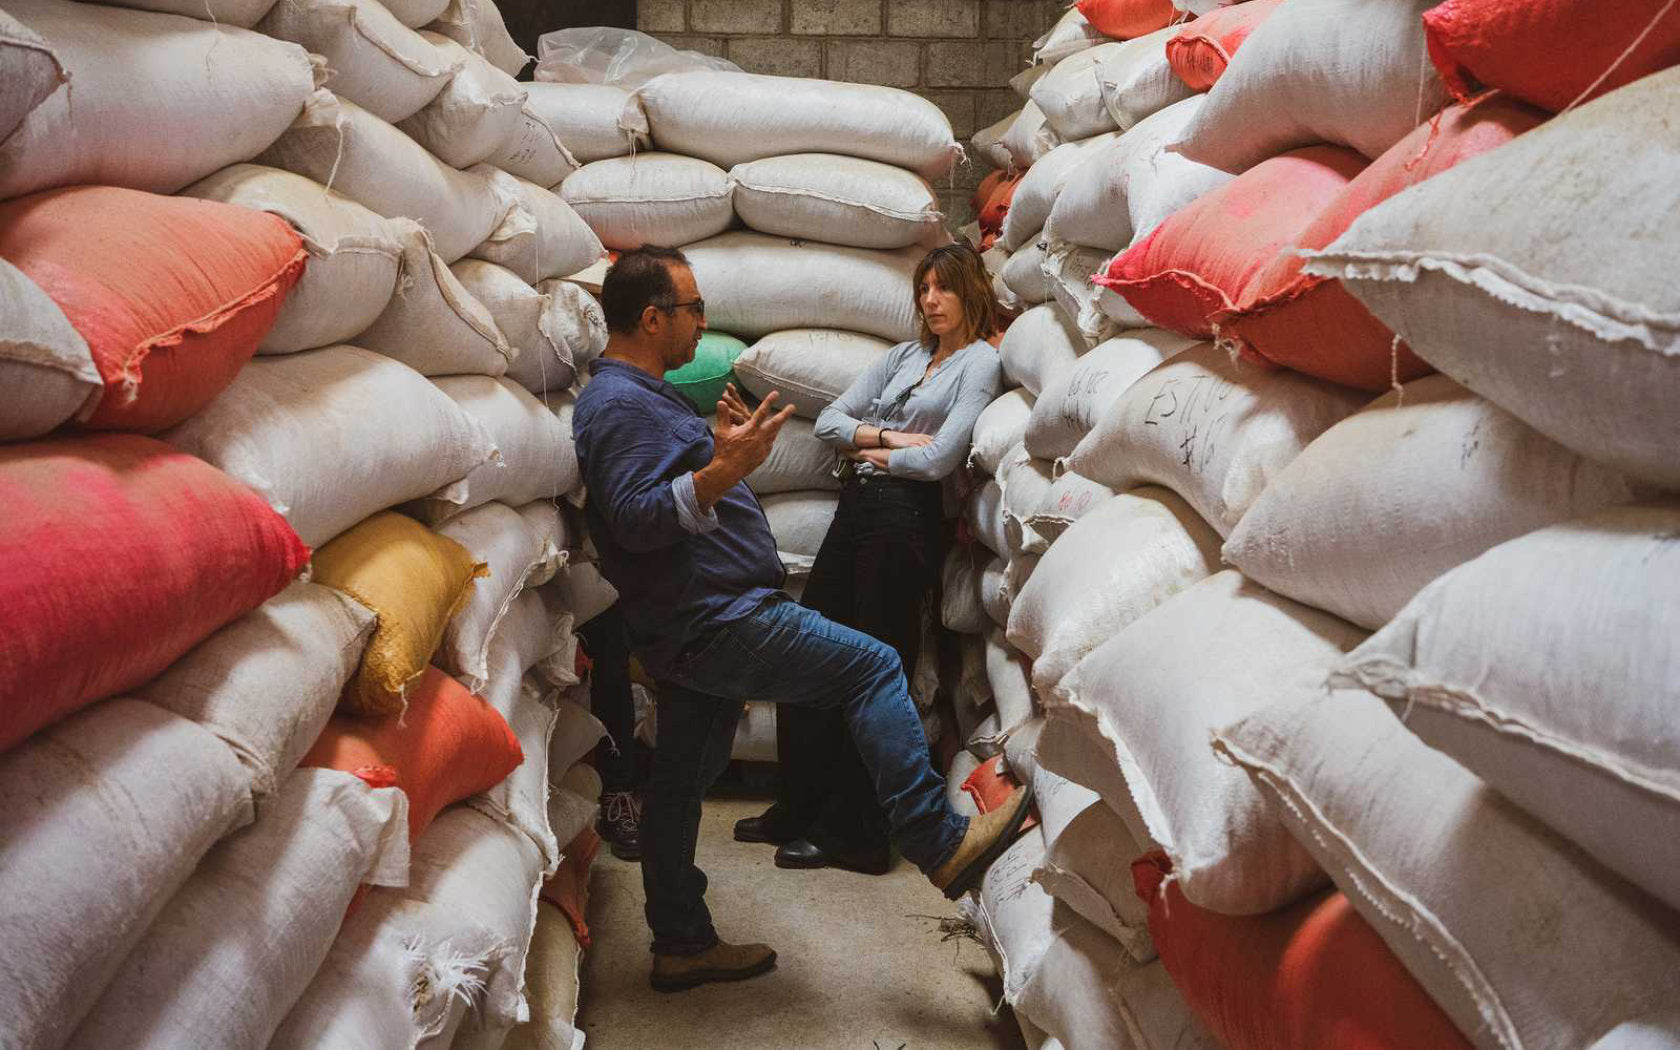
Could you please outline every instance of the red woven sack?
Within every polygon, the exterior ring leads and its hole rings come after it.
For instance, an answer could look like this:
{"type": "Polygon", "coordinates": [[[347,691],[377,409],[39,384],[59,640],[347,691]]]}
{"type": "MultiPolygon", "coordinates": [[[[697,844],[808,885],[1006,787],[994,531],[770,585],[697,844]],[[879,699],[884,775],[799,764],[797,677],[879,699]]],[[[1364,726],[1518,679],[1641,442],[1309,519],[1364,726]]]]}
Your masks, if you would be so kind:
{"type": "Polygon", "coordinates": [[[1143,239],[1112,260],[1094,282],[1115,291],[1155,325],[1192,337],[1207,338],[1213,334],[1211,315],[1234,306],[1252,278],[1290,244],[1366,165],[1365,158],[1350,149],[1325,145],[1292,151],[1265,161],[1172,215],[1143,239]]]}
{"type": "Polygon", "coordinates": [[[971,195],[970,202],[971,209],[978,215],[997,187],[1003,180],[1009,177],[1009,171],[1001,169],[996,169],[984,176],[971,195]]]}
{"type": "Polygon", "coordinates": [[[1195,91],[1206,91],[1218,80],[1237,51],[1253,30],[1262,23],[1282,4],[1283,0],[1248,0],[1234,5],[1218,8],[1197,18],[1166,42],[1168,64],[1182,82],[1195,91]]]}
{"type": "MultiPolygon", "coordinates": [[[[1245,355],[1356,388],[1378,391],[1434,371],[1403,344],[1336,280],[1302,273],[1303,260],[1291,249],[1280,253],[1244,287],[1238,308],[1218,312],[1211,318],[1221,337],[1231,339],[1245,355]]],[[[1451,106],[1388,150],[1346,186],[1292,244],[1296,249],[1323,249],[1346,231],[1360,215],[1398,193],[1479,154],[1496,148],[1547,119],[1544,113],[1515,100],[1495,95],[1470,103],[1451,106]]]]}
{"type": "Polygon", "coordinates": [[[1014,195],[1026,172],[1019,172],[1002,180],[996,185],[978,214],[978,222],[981,229],[987,235],[994,237],[1000,232],[1014,195]]]}
{"type": "Polygon", "coordinates": [[[145,683],[210,634],[277,594],[302,571],[310,553],[290,526],[255,493],[199,459],[147,437],[114,433],[0,446],[0,750],[9,748],[43,727],[91,703],[145,683]]]}
{"type": "MultiPolygon", "coordinates": [[[[981,764],[972,771],[961,786],[961,790],[970,796],[979,811],[983,814],[1005,803],[1019,785],[1015,778],[1004,770],[1003,756],[995,756],[981,764]]],[[[1036,816],[1030,815],[1022,823],[1022,830],[1028,830],[1038,823],[1036,816]]]]}
{"type": "Polygon", "coordinates": [[[602,843],[600,836],[593,826],[585,826],[562,851],[562,858],[555,874],[546,880],[539,891],[540,899],[560,909],[567,917],[579,946],[587,950],[592,946],[592,939],[586,919],[591,867],[602,843]]]}
{"type": "Polygon", "coordinates": [[[1106,36],[1121,40],[1135,38],[1167,27],[1182,16],[1169,0],[1079,0],[1077,7],[1088,22],[1106,36]]]}
{"type": "Polygon", "coordinates": [[[496,786],[520,765],[524,757],[517,738],[500,712],[454,679],[429,666],[418,684],[410,689],[406,711],[373,718],[336,714],[300,764],[305,767],[336,768],[362,777],[375,787],[397,786],[409,797],[410,842],[415,841],[446,806],[496,786]]]}
{"type": "Polygon", "coordinates": [[[1160,958],[1189,1007],[1225,1048],[1244,1050],[1468,1050],[1470,1044],[1339,891],[1331,891],[1265,915],[1236,917],[1209,912],[1191,904],[1168,878],[1172,863],[1156,850],[1132,864],[1135,889],[1149,907],[1148,927],[1160,958]]]}
{"type": "Polygon", "coordinates": [[[1429,54],[1447,85],[1461,100],[1470,97],[1478,84],[1499,89],[1554,113],[1680,63],[1680,7],[1667,0],[1448,0],[1423,14],[1429,54]]]}
{"type": "Polygon", "coordinates": [[[154,433],[179,423],[199,410],[229,384],[273,324],[286,295],[303,272],[308,257],[297,232],[276,215],[212,201],[165,196],[115,187],[81,186],[32,194],[0,205],[0,255],[15,265],[53,300],[87,342],[106,387],[84,427],[154,433]]]}

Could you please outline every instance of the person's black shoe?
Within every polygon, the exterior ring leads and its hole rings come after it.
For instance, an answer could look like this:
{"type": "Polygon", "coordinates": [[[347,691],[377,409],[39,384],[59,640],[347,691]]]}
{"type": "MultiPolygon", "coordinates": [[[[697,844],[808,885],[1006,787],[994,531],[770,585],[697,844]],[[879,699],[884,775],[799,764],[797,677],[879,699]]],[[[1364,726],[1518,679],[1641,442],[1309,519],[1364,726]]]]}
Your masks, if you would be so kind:
{"type": "Polygon", "coordinates": [[[733,827],[733,838],[737,841],[751,843],[765,843],[781,845],[794,841],[798,838],[797,832],[779,827],[775,819],[775,806],[763,814],[738,820],[733,827]]]}
{"type": "Polygon", "coordinates": [[[632,791],[606,793],[601,798],[602,812],[597,824],[597,830],[615,857],[627,861],[639,861],[642,857],[639,835],[640,801],[632,791]]]}
{"type": "Polygon", "coordinates": [[[853,855],[827,851],[804,839],[798,839],[780,846],[775,852],[774,862],[777,867],[787,869],[814,869],[834,867],[869,875],[884,875],[890,868],[890,852],[884,851],[874,855],[853,855]]]}

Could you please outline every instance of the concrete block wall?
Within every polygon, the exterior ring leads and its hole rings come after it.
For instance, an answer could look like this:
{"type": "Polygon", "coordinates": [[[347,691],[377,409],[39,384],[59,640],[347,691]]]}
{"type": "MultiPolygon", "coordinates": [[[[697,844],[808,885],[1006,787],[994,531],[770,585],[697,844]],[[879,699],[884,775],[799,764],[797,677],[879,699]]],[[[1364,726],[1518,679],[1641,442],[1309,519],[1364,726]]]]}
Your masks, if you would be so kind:
{"type": "MultiPolygon", "coordinates": [[[[949,116],[958,141],[966,144],[974,133],[1019,108],[1022,102],[1007,86],[1008,79],[1030,62],[1033,41],[1061,17],[1066,0],[637,0],[637,27],[679,48],[725,57],[749,72],[878,84],[911,90],[935,103],[949,116]]],[[[989,168],[972,161],[936,184],[948,223],[953,229],[971,220],[968,196],[989,168]]]]}

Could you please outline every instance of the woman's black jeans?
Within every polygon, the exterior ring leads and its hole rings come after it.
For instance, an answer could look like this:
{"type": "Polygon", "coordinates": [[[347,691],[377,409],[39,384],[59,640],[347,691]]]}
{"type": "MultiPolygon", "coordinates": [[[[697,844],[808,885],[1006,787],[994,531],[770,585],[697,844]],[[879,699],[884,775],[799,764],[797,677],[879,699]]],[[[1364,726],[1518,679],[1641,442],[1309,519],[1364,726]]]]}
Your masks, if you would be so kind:
{"type": "MultiPolygon", "coordinates": [[[[836,514],[817,555],[801,599],[802,604],[839,623],[875,637],[897,651],[907,676],[912,674],[920,654],[924,605],[939,576],[944,546],[943,498],[940,484],[874,475],[854,475],[842,488],[836,514]]],[[[778,830],[793,831],[825,851],[851,858],[886,858],[888,848],[888,825],[877,803],[875,789],[839,712],[783,705],[776,711],[780,793],[768,819],[778,830]]]]}

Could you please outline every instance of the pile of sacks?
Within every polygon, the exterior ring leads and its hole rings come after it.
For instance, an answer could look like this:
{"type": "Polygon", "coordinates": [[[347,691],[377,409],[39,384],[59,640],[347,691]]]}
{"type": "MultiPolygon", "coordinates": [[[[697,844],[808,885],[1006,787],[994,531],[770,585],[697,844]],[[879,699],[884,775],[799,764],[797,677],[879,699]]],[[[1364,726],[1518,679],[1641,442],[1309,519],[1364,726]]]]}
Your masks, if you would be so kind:
{"type": "Polygon", "coordinates": [[[603,734],[574,671],[571,628],[613,601],[562,498],[582,495],[570,430],[571,385],[606,340],[598,304],[565,277],[600,258],[601,242],[552,189],[580,165],[556,132],[594,144],[578,107],[546,108],[490,0],[163,4],[136,10],[50,0],[6,0],[0,41],[0,504],[0,891],[7,897],[0,1029],[24,1046],[183,1046],[210,1032],[241,1046],[573,1046],[582,903],[600,781],[582,760],[603,734]]]}
{"type": "MultiPolygon", "coordinates": [[[[646,129],[647,140],[633,152],[585,163],[557,191],[611,251],[627,250],[649,243],[681,248],[690,260],[706,305],[708,329],[693,363],[667,376],[703,415],[711,416],[727,382],[751,399],[775,391],[796,410],[765,463],[746,480],[761,500],[796,596],[832,519],[837,498],[836,454],[813,434],[815,417],[893,344],[917,336],[911,277],[924,250],[947,239],[931,180],[946,173],[960,152],[944,114],[929,101],[899,89],[695,68],[656,76],[635,88],[626,124],[646,129]]],[[[737,758],[774,758],[773,709],[752,705],[736,750],[737,758]]],[[[930,710],[932,655],[919,695],[930,710]]],[[[538,75],[561,75],[548,65],[538,75]]]]}
{"type": "MultiPolygon", "coordinates": [[[[1248,0],[1171,29],[1065,56],[1030,89],[1053,135],[1074,137],[1030,160],[995,231],[1004,287],[1028,304],[1004,338],[1005,369],[1018,385],[980,419],[972,460],[987,477],[966,508],[972,542],[946,565],[945,623],[966,633],[963,688],[977,722],[969,742],[976,759],[1002,750],[969,784],[1004,774],[1037,787],[1041,824],[1011,849],[966,908],[995,946],[1009,999],[1036,1046],[1664,1046],[1680,1037],[1680,886],[1667,842],[1680,819],[1680,737],[1663,711],[1680,686],[1670,635],[1679,605],[1674,399],[1680,389],[1675,172],[1680,24],[1660,2],[1628,4],[1614,28],[1584,2],[1248,0]],[[1181,96],[1129,125],[1113,84],[1123,52],[1166,66],[1181,96]],[[1109,139],[1055,88],[1080,56],[1120,133],[1109,139]]],[[[1080,4],[1090,23],[1145,4],[1080,4]]]]}

